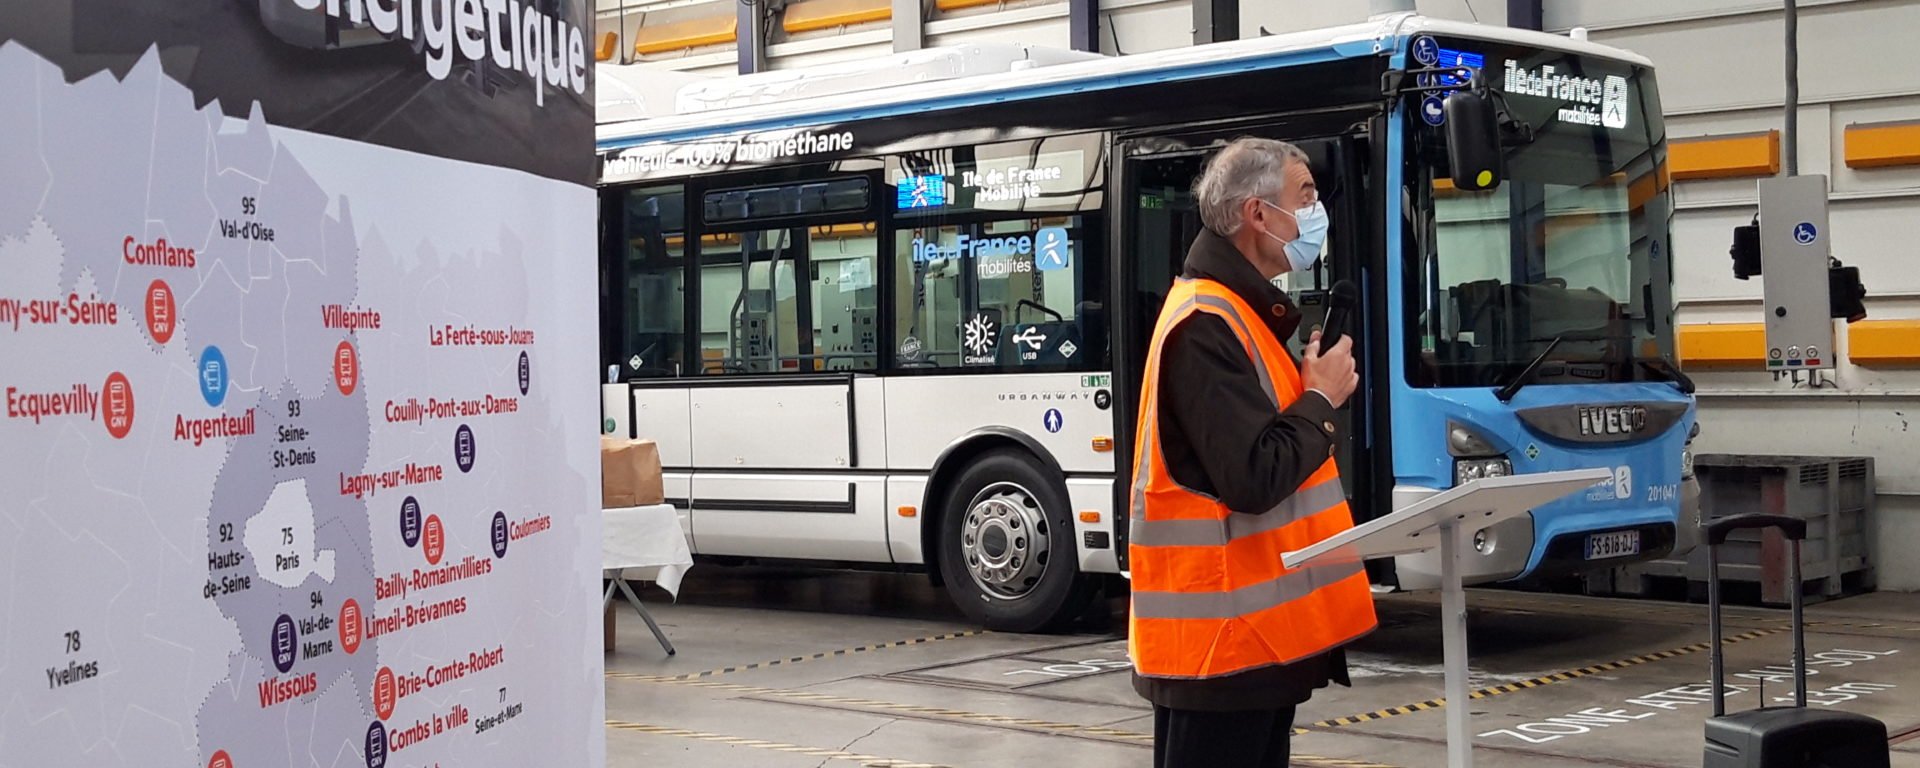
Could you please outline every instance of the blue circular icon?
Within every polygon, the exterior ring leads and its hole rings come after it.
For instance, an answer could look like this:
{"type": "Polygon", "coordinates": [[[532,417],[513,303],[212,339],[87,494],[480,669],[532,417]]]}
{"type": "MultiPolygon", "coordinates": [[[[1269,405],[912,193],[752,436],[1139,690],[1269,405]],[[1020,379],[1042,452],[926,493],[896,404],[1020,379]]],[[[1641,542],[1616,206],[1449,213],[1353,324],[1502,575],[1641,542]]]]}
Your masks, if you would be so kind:
{"type": "Polygon", "coordinates": [[[531,373],[530,368],[530,359],[528,353],[524,351],[519,355],[518,368],[518,378],[519,390],[524,397],[529,393],[531,373]]]}
{"type": "Polygon", "coordinates": [[[1793,232],[1794,239],[1798,244],[1805,245],[1811,245],[1818,239],[1818,231],[1814,224],[1810,222],[1801,222],[1794,227],[1793,232]]]}
{"type": "Polygon", "coordinates": [[[455,440],[456,462],[459,469],[464,473],[470,472],[475,462],[476,447],[473,432],[467,425],[462,424],[457,428],[455,440]]]}
{"type": "Polygon", "coordinates": [[[1057,409],[1048,409],[1045,413],[1043,419],[1043,424],[1049,433],[1057,433],[1064,427],[1064,419],[1062,413],[1057,409]]]}
{"type": "Polygon", "coordinates": [[[376,720],[371,723],[366,733],[364,745],[366,761],[368,768],[384,768],[387,762],[388,750],[387,732],[383,724],[376,720]]]}
{"type": "Polygon", "coordinates": [[[1445,115],[1443,98],[1437,94],[1429,94],[1423,98],[1420,107],[1422,120],[1431,126],[1440,126],[1445,122],[1445,115]]]}
{"type": "Polygon", "coordinates": [[[420,504],[415,497],[407,496],[402,503],[400,513],[400,527],[404,545],[410,549],[418,545],[421,536],[422,516],[420,504]]]}
{"type": "Polygon", "coordinates": [[[201,354],[198,367],[198,384],[204,400],[210,406],[218,407],[223,403],[228,389],[228,366],[223,354],[217,346],[208,345],[201,354]]]}
{"type": "Polygon", "coordinates": [[[1412,46],[1412,55],[1416,62],[1425,66],[1433,66],[1437,64],[1439,56],[1438,44],[1431,37],[1419,37],[1414,40],[1412,46]]]}
{"type": "Polygon", "coordinates": [[[276,619],[271,640],[271,651],[275,667],[282,675],[290,672],[296,660],[298,647],[298,631],[291,617],[283,613],[276,619]]]}
{"type": "Polygon", "coordinates": [[[493,548],[496,558],[504,558],[507,551],[509,540],[509,531],[508,522],[504,513],[497,511],[492,522],[492,540],[493,548]]]}

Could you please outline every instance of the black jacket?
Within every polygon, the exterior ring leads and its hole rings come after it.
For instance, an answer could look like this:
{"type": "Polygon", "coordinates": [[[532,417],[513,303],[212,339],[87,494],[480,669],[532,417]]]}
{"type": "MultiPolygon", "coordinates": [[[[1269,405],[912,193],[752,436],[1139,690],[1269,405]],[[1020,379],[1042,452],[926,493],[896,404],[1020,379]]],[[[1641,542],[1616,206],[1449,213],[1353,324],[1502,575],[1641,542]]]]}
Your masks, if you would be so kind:
{"type": "MultiPolygon", "coordinates": [[[[1259,512],[1272,509],[1292,493],[1328,459],[1334,448],[1334,410],[1324,397],[1311,391],[1277,414],[1259,382],[1256,366],[1225,321],[1212,315],[1194,314],[1170,332],[1161,352],[1158,427],[1167,470],[1184,487],[1214,496],[1236,511],[1259,512]]],[[[1192,710],[1279,709],[1306,701],[1314,690],[1334,681],[1349,686],[1344,652],[1338,649],[1291,664],[1271,666],[1206,680],[1177,680],[1133,677],[1136,692],[1158,706],[1192,710]]],[[[1298,330],[1301,314],[1285,293],[1268,281],[1226,240],[1203,230],[1185,258],[1184,277],[1214,279],[1264,314],[1267,329],[1282,342],[1298,330]]]]}

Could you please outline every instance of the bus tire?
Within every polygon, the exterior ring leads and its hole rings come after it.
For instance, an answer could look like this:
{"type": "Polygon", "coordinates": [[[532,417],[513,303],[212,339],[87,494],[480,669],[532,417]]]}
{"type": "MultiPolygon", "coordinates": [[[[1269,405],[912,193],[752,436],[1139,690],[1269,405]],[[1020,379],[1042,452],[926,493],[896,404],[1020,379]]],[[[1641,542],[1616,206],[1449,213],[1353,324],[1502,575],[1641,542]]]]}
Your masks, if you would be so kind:
{"type": "Polygon", "coordinates": [[[1039,469],[1037,460],[1021,450],[999,449],[984,454],[965,467],[947,489],[940,518],[939,565],[949,595],[969,618],[993,631],[1032,632],[1056,629],[1077,617],[1097,590],[1097,581],[1079,573],[1074,528],[1062,482],[1039,469]]]}

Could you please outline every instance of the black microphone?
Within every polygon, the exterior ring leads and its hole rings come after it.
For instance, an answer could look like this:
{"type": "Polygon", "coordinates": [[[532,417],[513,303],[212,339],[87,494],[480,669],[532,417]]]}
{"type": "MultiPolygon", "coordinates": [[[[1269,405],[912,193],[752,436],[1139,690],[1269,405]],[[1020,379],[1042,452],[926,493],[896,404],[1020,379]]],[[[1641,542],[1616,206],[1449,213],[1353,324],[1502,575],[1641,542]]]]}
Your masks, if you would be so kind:
{"type": "Polygon", "coordinates": [[[1323,323],[1318,350],[1322,354],[1338,342],[1341,336],[1348,335],[1352,315],[1358,302],[1358,290],[1351,280],[1340,280],[1331,287],[1328,298],[1328,309],[1323,323]]]}

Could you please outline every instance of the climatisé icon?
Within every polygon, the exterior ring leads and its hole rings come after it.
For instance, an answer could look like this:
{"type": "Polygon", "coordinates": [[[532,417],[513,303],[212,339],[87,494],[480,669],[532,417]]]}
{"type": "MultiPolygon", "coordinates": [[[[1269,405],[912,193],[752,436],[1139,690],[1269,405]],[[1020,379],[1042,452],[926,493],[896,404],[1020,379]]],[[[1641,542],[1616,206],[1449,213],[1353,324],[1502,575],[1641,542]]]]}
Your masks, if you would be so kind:
{"type": "Polygon", "coordinates": [[[985,314],[975,314],[963,325],[962,344],[973,357],[980,358],[991,356],[998,344],[998,327],[996,322],[985,314]]]}

